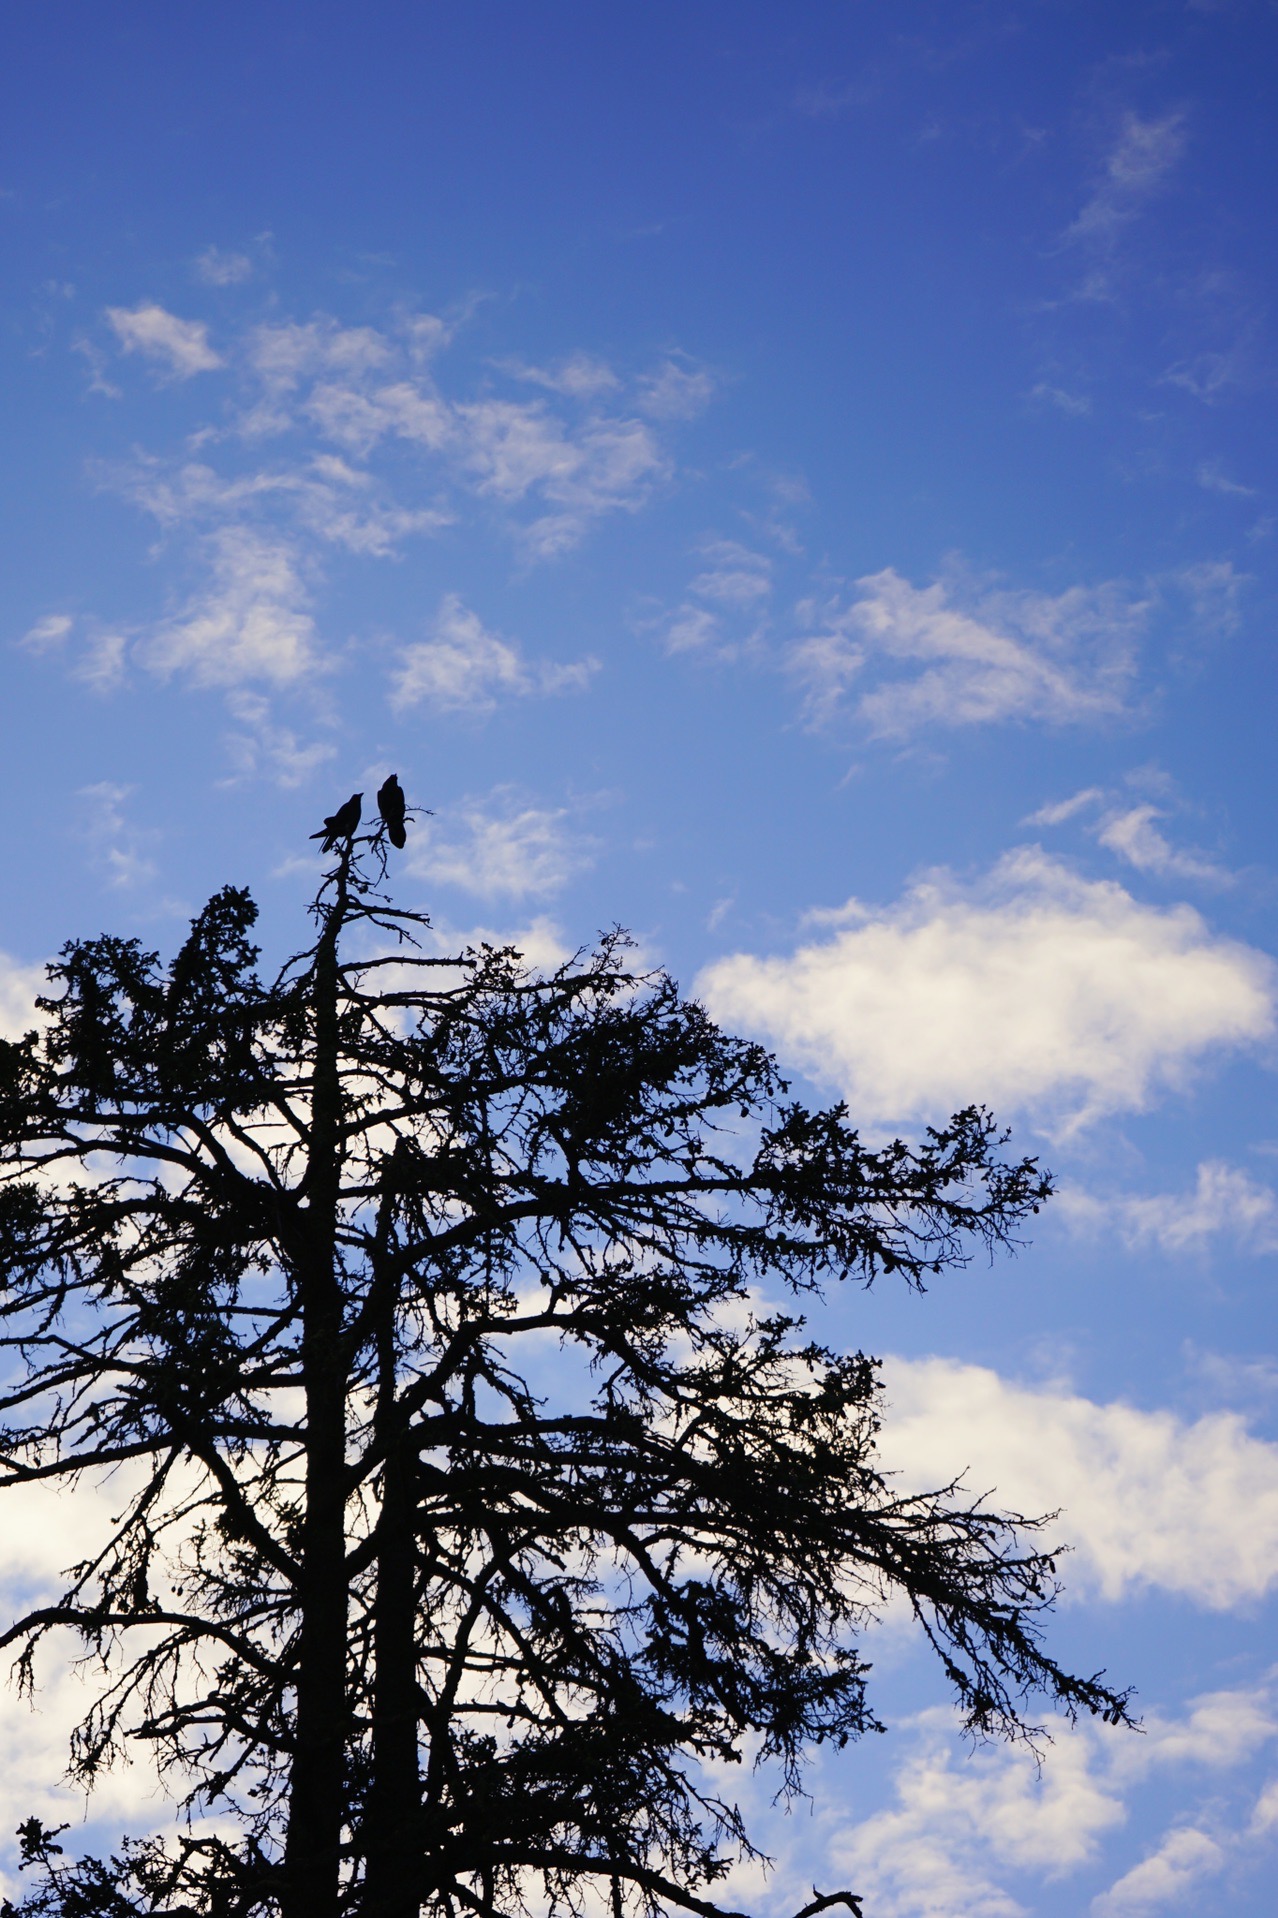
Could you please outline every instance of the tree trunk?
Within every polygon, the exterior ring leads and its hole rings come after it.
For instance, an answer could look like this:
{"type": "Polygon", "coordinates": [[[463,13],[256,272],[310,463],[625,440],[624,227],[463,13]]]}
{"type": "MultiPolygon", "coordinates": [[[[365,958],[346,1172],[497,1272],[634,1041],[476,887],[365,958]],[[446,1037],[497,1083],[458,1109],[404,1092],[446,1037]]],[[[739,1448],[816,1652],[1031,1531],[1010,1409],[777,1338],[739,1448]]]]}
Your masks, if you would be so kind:
{"type": "Polygon", "coordinates": [[[378,1526],[377,1585],[374,1622],[375,1668],[373,1712],[373,1775],[368,1809],[364,1911],[366,1918],[419,1918],[421,1876],[421,1784],[419,1759],[415,1630],[415,1544],[413,1536],[410,1467],[399,1442],[391,1442],[384,1469],[382,1505],[378,1526]]]}
{"type": "Polygon", "coordinates": [[[306,1413],[306,1458],[294,1753],[291,1768],[282,1918],[338,1918],[343,1827],[346,1817],[345,1766],[348,1708],[346,1678],[347,1592],[345,1518],[345,1433],[346,1383],[341,1339],[343,1302],[336,1267],[336,1223],[341,1167],[341,1094],[338,1062],[337,943],[347,905],[348,850],[340,865],[335,898],[316,949],[314,976],[315,1053],[306,1195],[306,1251],[298,1277],[302,1306],[302,1356],[306,1413]]]}
{"type": "MultiPolygon", "coordinates": [[[[381,1506],[376,1531],[372,1779],[365,1828],[365,1890],[362,1910],[367,1918],[418,1918],[421,1899],[421,1781],[419,1756],[416,1639],[414,1460],[405,1443],[407,1434],[397,1404],[395,1288],[384,1272],[375,1272],[373,1283],[383,1289],[377,1321],[378,1387],[376,1426],[383,1455],[381,1506]]],[[[379,1247],[386,1245],[393,1205],[394,1160],[389,1164],[378,1234],[379,1247]]]]}

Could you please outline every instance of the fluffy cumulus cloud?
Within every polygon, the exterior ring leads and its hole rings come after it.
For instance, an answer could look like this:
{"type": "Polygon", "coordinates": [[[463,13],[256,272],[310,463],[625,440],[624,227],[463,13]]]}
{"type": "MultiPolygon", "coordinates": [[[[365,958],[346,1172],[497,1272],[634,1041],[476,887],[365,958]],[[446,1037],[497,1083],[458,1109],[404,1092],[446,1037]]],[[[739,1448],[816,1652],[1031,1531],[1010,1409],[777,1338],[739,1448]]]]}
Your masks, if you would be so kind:
{"type": "Polygon", "coordinates": [[[858,1122],[877,1125],[940,1115],[977,1100],[999,1111],[1030,1110],[1042,1123],[1077,1126],[1103,1115],[1147,1107],[1160,1092],[1184,1085],[1196,1065],[1221,1049],[1262,1046],[1273,1037],[1277,974],[1271,959],[1246,945],[1217,936],[1190,906],[1148,907],[1114,882],[1087,881],[1034,847],[1007,855],[982,883],[968,889],[942,875],[918,885],[895,907],[874,911],[855,903],[824,918],[829,930],[786,956],[766,958],[740,952],[710,965],[698,986],[717,1018],[766,1036],[788,1060],[844,1093],[858,1122]]]}
{"type": "Polygon", "coordinates": [[[34,1000],[47,989],[47,983],[43,966],[25,965],[0,951],[0,1037],[12,1040],[18,1039],[38,1022],[34,1000]]]}
{"type": "MultiPolygon", "coordinates": [[[[1272,1857],[1272,1786],[1255,1795],[1230,1776],[1265,1750],[1278,1730],[1270,1685],[1205,1695],[1176,1716],[1147,1715],[1144,1738],[1089,1725],[1058,1728],[1041,1771],[1024,1751],[984,1748],[972,1753],[957,1742],[948,1710],[926,1710],[903,1729],[904,1751],[894,1770],[890,1803],[869,1818],[850,1826],[834,1804],[822,1816],[825,1878],[854,1886],[880,1918],[1023,1918],[1043,1881],[1076,1880],[1087,1869],[1092,1883],[1129,1819],[1133,1790],[1159,1774],[1196,1807],[1197,1821],[1177,1825],[1089,1902],[1094,1918],[1146,1918],[1232,1867],[1259,1872],[1272,1857]],[[1221,1787],[1242,1806],[1228,1818],[1220,1814],[1221,1787]],[[1211,1795],[1206,1806],[1198,1802],[1204,1786],[1211,1795]]],[[[1073,1909],[1088,1909],[1087,1892],[1075,1882],[1073,1909]]],[[[810,1864],[805,1879],[796,1865],[788,1892],[811,1880],[810,1864]]]]}
{"type": "Polygon", "coordinates": [[[1051,1533],[1073,1549],[1063,1568],[1068,1592],[1116,1601],[1135,1591],[1159,1589],[1214,1611],[1249,1605],[1278,1588],[1278,1446],[1253,1436],[1235,1413],[1213,1413],[1189,1422],[1163,1410],[1149,1412],[1118,1402],[1102,1405],[1062,1388],[1032,1389],[1011,1383],[987,1368],[936,1359],[890,1361],[886,1375],[891,1412],[883,1431],[884,1462],[914,1488],[942,1485],[964,1467],[973,1494],[990,1492],[996,1504],[1031,1516],[1060,1511],[1051,1533]]]}
{"type": "Polygon", "coordinates": [[[181,319],[155,303],[144,303],[132,309],[114,307],[107,309],[107,318],[123,352],[138,353],[160,364],[171,377],[182,379],[221,367],[224,359],[209,345],[207,327],[203,322],[181,319]]]}
{"type": "Polygon", "coordinates": [[[802,603],[798,615],[809,632],[791,651],[790,667],[803,688],[808,722],[823,727],[848,708],[876,737],[901,738],[930,725],[954,726],[1033,719],[1053,724],[1093,722],[1121,713],[1135,666],[1136,645],[1147,615],[1147,605],[1113,582],[1094,589],[1075,587],[1057,596],[1027,592],[971,592],[948,580],[917,588],[891,568],[857,580],[852,602],[802,603]]]}
{"type": "Polygon", "coordinates": [[[393,680],[391,704],[400,713],[421,705],[438,712],[461,711],[482,714],[492,711],[500,699],[581,689],[597,667],[591,659],[566,664],[526,658],[518,644],[491,632],[458,595],[446,595],[433,626],[432,637],[403,649],[393,680]]]}

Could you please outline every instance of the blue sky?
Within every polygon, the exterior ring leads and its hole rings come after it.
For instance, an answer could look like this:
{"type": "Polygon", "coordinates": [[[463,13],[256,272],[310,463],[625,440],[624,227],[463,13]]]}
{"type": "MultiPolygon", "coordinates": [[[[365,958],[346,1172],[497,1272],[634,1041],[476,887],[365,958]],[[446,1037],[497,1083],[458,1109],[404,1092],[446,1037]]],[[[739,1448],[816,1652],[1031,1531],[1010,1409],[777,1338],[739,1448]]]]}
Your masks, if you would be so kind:
{"type": "MultiPolygon", "coordinates": [[[[769,1039],[810,1097],[843,1096],[875,1137],[984,1099],[1058,1172],[1061,1193],[1019,1258],[946,1278],[922,1301],[884,1290],[831,1301],[827,1332],[888,1356],[887,1461],[919,1483],[963,1468],[1019,1510],[1063,1509],[1067,1587],[1057,1646],[1139,1687],[1145,1737],[1062,1732],[1044,1767],[956,1744],[938,1676],[890,1619],[875,1648],[889,1738],[816,1769],[811,1809],[779,1821],[758,1798],[777,1873],[737,1888],[761,1910],[790,1911],[815,1880],[855,1884],[877,1918],[1266,1913],[1278,1831],[1278,1444],[1272,1291],[1278,1240],[1278,893],[1273,855],[1276,541],[1274,118],[1278,17],[1266,2],[653,5],[71,5],[7,10],[0,63],[3,450],[0,478],[6,847],[0,1012],[19,1023],[41,963],[69,935],[113,928],[168,949],[206,893],[228,880],[253,886],[272,951],[292,946],[315,870],[307,835],[341,798],[394,770],[432,817],[413,831],[402,888],[451,937],[501,932],[544,958],[619,920],[726,1022],[769,1039]]],[[[52,1670],[40,1716],[7,1704],[0,1830],[56,1789],[58,1727],[75,1702],[52,1670]]],[[[10,1543],[9,1588],[40,1581],[79,1520],[50,1505],[10,1543]]],[[[114,1780],[93,1815],[138,1827],[146,1784],[114,1780]]]]}

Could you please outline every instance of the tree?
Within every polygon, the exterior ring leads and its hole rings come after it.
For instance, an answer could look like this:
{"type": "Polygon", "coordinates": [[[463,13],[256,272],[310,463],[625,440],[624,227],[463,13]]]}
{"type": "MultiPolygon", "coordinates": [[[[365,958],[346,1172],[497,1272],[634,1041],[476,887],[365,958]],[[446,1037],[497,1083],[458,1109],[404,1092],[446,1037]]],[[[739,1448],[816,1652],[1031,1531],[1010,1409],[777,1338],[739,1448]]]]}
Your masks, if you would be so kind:
{"type": "Polygon", "coordinates": [[[124,1747],[149,1746],[189,1818],[176,1840],[125,1841],[114,1859],[70,1861],[36,1818],[18,1834],[34,1877],[24,1913],[390,1918],[571,1908],[592,1890],[623,1912],[715,1913],[714,1886],[750,1839],[737,1810],[708,1785],[707,1763],[738,1760],[749,1738],[793,1791],[807,1747],[876,1730],[857,1635],[887,1597],[904,1597],[937,1650],[972,1730],[1027,1736],[1026,1698],[1123,1719],[1126,1695],[1060,1669],[1039,1637],[1055,1589],[1053,1559],[955,1484],[921,1497],[897,1492],[878,1470],[876,1362],[813,1343],[797,1311],[765,1302],[888,1273],[915,1287],[980,1246],[1004,1246],[1051,1191],[1035,1160],[1008,1161],[989,1115],[968,1108],[916,1146],[865,1147],[841,1107],[813,1112],[794,1102],[765,1051],[721,1032],[663,973],[637,972],[620,934],[543,976],[487,945],[447,960],[431,952],[425,918],[389,903],[382,832],[342,842],[314,905],[315,940],[267,984],[258,979],[252,899],[229,887],[209,901],[171,965],[118,937],[71,943],[52,967],[41,1029],[0,1050],[0,1339],[13,1364],[0,1404],[0,1484],[119,1475],[129,1495],[107,1543],[69,1571],[64,1591],[3,1633],[24,1684],[48,1635],[70,1630],[105,1673],[71,1750],[71,1776],[88,1786],[124,1747]]]}

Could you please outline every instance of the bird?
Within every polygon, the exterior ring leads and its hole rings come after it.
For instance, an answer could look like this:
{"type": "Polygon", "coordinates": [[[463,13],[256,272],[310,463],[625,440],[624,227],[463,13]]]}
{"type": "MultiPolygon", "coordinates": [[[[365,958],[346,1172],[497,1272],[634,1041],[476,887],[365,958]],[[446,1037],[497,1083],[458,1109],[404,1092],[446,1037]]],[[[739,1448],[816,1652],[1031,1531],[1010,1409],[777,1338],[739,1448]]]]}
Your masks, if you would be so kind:
{"type": "Polygon", "coordinates": [[[398,849],[403,849],[406,842],[405,817],[406,804],[404,794],[395,774],[391,773],[379,789],[377,799],[380,815],[391,843],[398,849]]]}
{"type": "Polygon", "coordinates": [[[326,854],[334,851],[340,839],[351,840],[359,824],[362,807],[362,792],[356,792],[332,815],[326,817],[322,830],[309,836],[322,841],[322,852],[326,854]]]}

